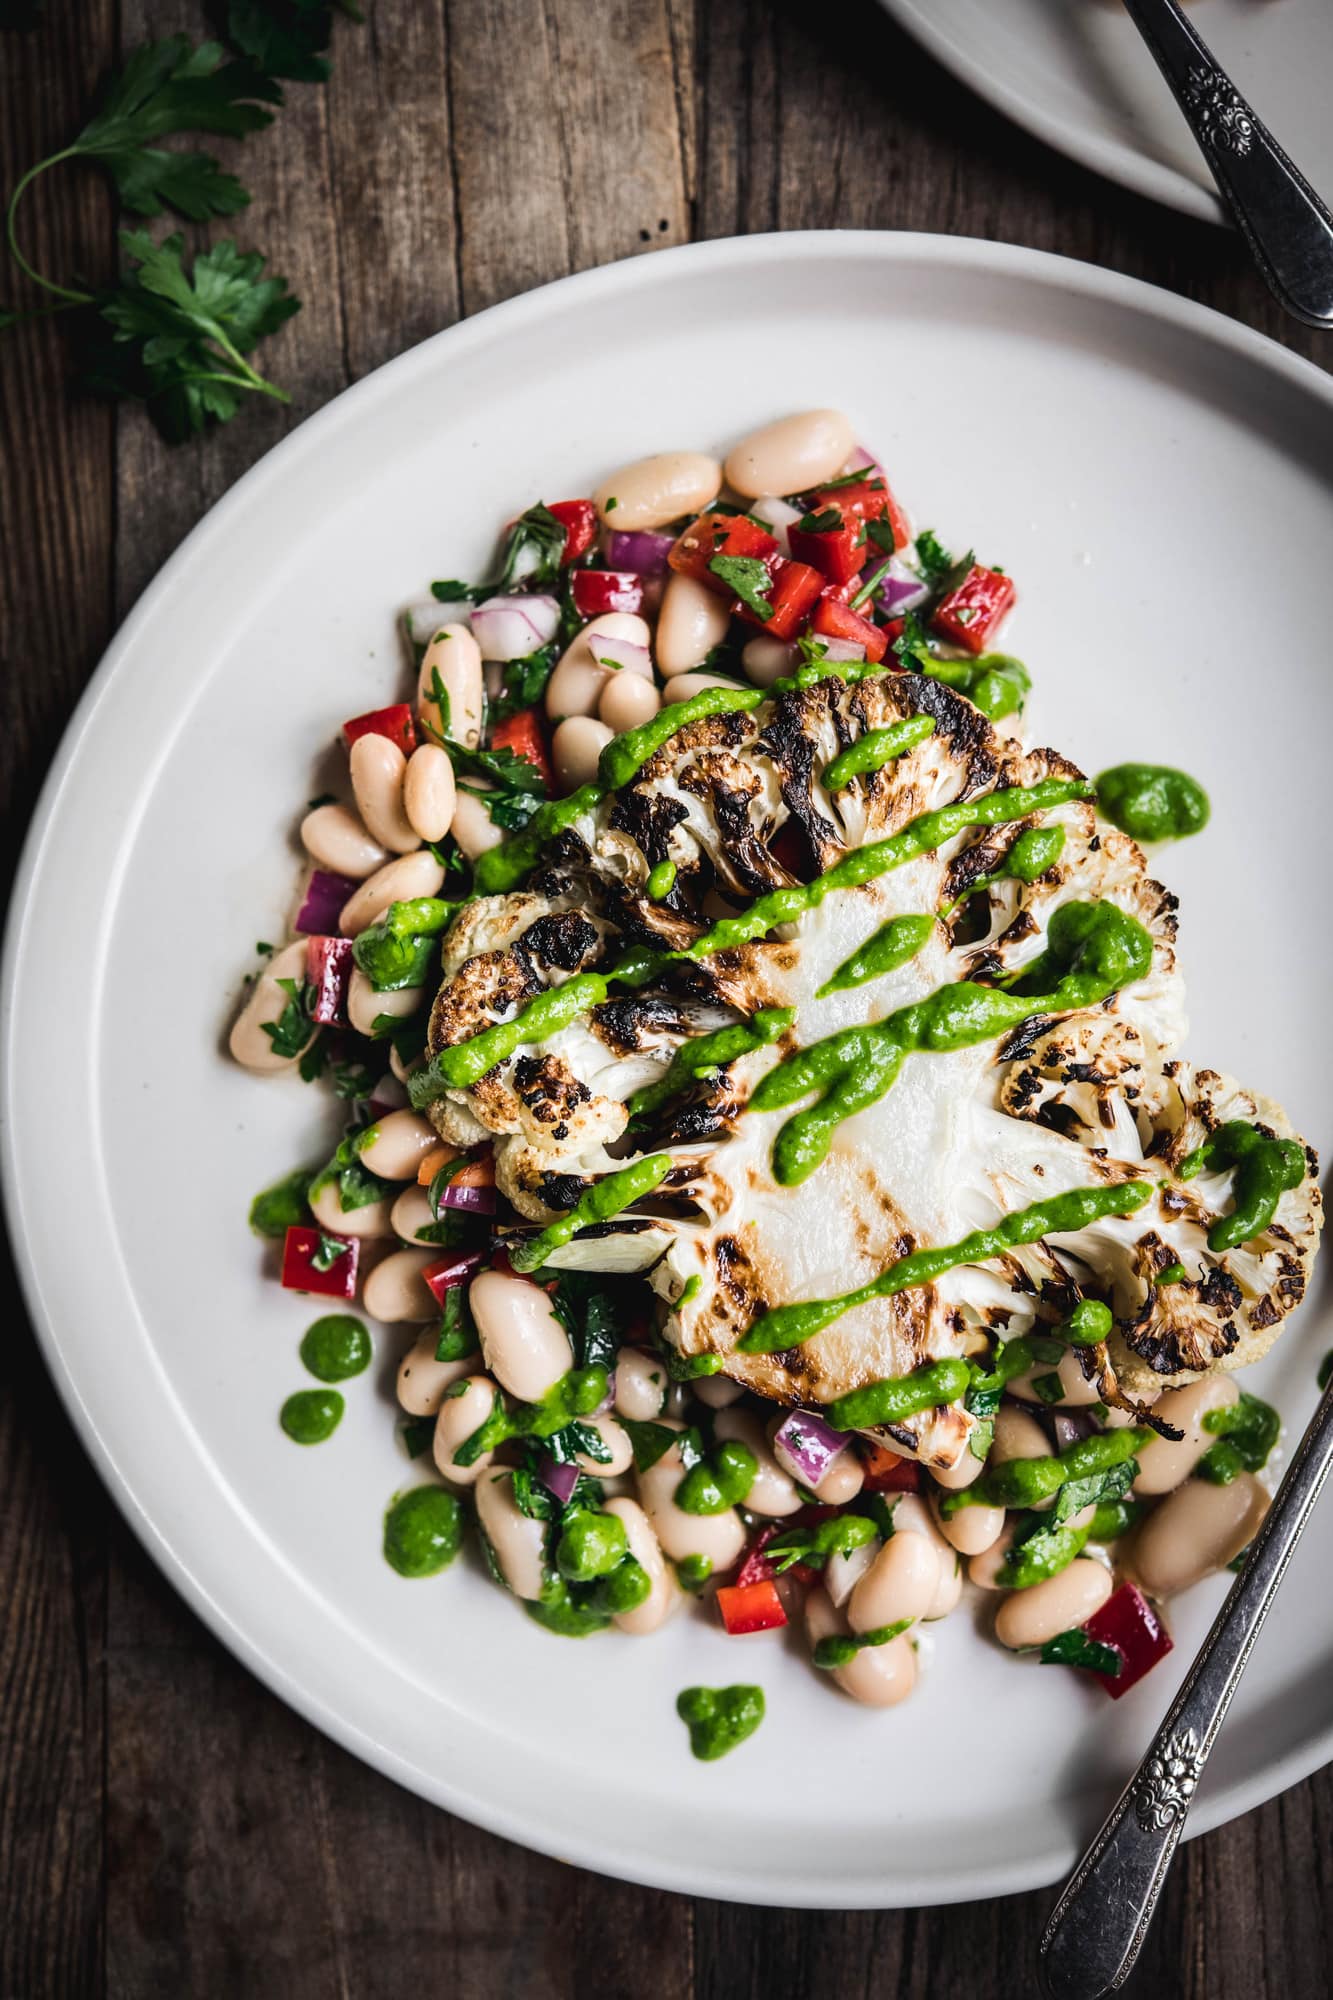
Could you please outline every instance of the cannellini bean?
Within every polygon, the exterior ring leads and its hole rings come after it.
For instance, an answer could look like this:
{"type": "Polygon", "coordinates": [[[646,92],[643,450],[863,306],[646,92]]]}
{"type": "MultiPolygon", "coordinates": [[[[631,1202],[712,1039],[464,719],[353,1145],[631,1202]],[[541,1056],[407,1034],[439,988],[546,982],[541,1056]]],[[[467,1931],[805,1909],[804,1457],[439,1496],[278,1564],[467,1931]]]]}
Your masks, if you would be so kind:
{"type": "Polygon", "coordinates": [[[740,1400],[744,1393],[743,1385],[720,1373],[712,1376],[697,1378],[691,1385],[694,1396],[707,1407],[721,1410],[740,1400]]]}
{"type": "Polygon", "coordinates": [[[418,680],[418,715],[428,729],[472,749],[480,743],[484,706],[484,685],[479,644],[469,629],[460,624],[444,624],[431,640],[422,659],[418,680]],[[432,694],[433,676],[437,670],[448,697],[449,714],[446,726],[432,694]]]}
{"type": "Polygon", "coordinates": [[[358,966],[354,968],[349,982],[347,1004],[349,1022],[356,1031],[367,1036],[372,1036],[375,1021],[382,1015],[405,1019],[416,1011],[423,998],[424,988],[416,987],[380,992],[358,966]]]}
{"type": "Polygon", "coordinates": [[[1253,1475],[1241,1471],[1229,1484],[1219,1485],[1200,1479],[1186,1481],[1149,1513],[1134,1538],[1130,1563],[1142,1586],[1155,1597],[1165,1597],[1190,1587],[1204,1576],[1232,1561],[1256,1535],[1270,1504],[1267,1492],[1253,1475]]]}
{"type": "Polygon", "coordinates": [[[851,1449],[843,1452],[832,1461],[819,1483],[813,1489],[823,1504],[842,1505],[854,1498],[861,1490],[864,1482],[864,1469],[860,1460],[851,1449]]]}
{"type": "Polygon", "coordinates": [[[617,734],[639,727],[657,715],[660,703],[658,692],[653,682],[631,671],[622,669],[610,675],[602,689],[598,707],[599,719],[617,734]]]}
{"type": "MultiPolygon", "coordinates": [[[[1052,1448],[1046,1433],[1037,1420],[1018,1404],[1004,1401],[996,1414],[990,1461],[995,1463],[1052,1456],[1052,1448]]],[[[1054,1494],[1033,1502],[1033,1511],[1041,1511],[1053,1504],[1054,1494]]]]}
{"type": "Polygon", "coordinates": [[[444,870],[429,850],[423,848],[411,854],[399,856],[365,880],[343,908],[338,927],[344,936],[354,937],[380,919],[394,901],[437,896],[444,882],[444,870]]]}
{"type": "Polygon", "coordinates": [[[546,686],[545,703],[548,717],[557,722],[567,717],[595,715],[603,692],[610,682],[626,674],[651,681],[651,668],[646,651],[651,636],[647,622],[636,613],[610,612],[597,616],[575,636],[559,660],[546,686]],[[645,649],[645,664],[642,673],[636,666],[620,667],[603,665],[598,653],[598,640],[617,640],[645,649]]]}
{"type": "Polygon", "coordinates": [[[1033,1387],[1033,1379],[1055,1373],[1059,1375],[1061,1387],[1060,1405],[1071,1407],[1086,1407],[1100,1400],[1099,1385],[1083,1375],[1075,1350],[1071,1348],[1064,1353],[1055,1369],[1041,1363],[1028,1372],[1012,1379],[1006,1386],[1009,1394],[1025,1402],[1042,1403],[1046,1401],[1033,1387]]]}
{"type": "Polygon", "coordinates": [[[1007,1523],[1004,1529],[988,1548],[971,1558],[968,1564],[969,1581],[982,1589],[995,1590],[1002,1588],[999,1573],[1014,1538],[1015,1528],[1013,1523],[1007,1523]]]}
{"type": "Polygon", "coordinates": [[[947,1490],[961,1490],[975,1482],[985,1468],[985,1461],[974,1454],[969,1445],[964,1451],[958,1462],[952,1467],[931,1466],[930,1470],[935,1483],[947,1490]]]}
{"type": "Polygon", "coordinates": [[[294,979],[299,985],[306,973],[307,946],[305,939],[300,939],[271,956],[258,976],[230,1033],[229,1048],[235,1060],[255,1072],[276,1072],[290,1068],[298,1057],[277,1054],[271,1038],[264,1031],[264,1023],[277,1023],[289,1003],[290,995],[277,983],[283,979],[294,979]]]}
{"type": "Polygon", "coordinates": [[[857,1582],[848,1601],[847,1614],[853,1632],[866,1632],[907,1619],[914,1621],[924,1618],[940,1585],[940,1563],[933,1544],[923,1535],[896,1530],[864,1576],[857,1582]]]}
{"type": "Polygon", "coordinates": [[[826,1560],[823,1572],[823,1585],[835,1607],[844,1607],[856,1584],[874,1563],[882,1545],[877,1537],[846,1551],[834,1551],[826,1560]]]}
{"type": "Polygon", "coordinates": [[[349,762],[352,787],[359,812],[372,837],[392,853],[409,854],[421,846],[421,840],[405,813],[402,795],[407,762],[399,746],[383,735],[370,733],[357,738],[351,746],[349,762]]]}
{"type": "Polygon", "coordinates": [[[697,514],[717,497],[722,481],[722,469],[716,460],[704,454],[678,451],[656,454],[618,469],[598,490],[593,499],[602,521],[611,528],[629,531],[659,529],[685,515],[697,514]]]}
{"type": "Polygon", "coordinates": [[[1203,1419],[1210,1412],[1234,1405],[1240,1392],[1231,1374],[1216,1373],[1161,1395],[1154,1405],[1154,1413],[1185,1433],[1178,1443],[1157,1436],[1141,1449],[1140,1471],[1132,1492],[1137,1496],[1149,1497],[1169,1492],[1181,1485],[1216,1439],[1215,1435],[1204,1428],[1203,1419]]]}
{"type": "Polygon", "coordinates": [[[534,1600],[541,1596],[544,1580],[545,1528],[541,1520],[528,1518],[519,1508],[513,1494],[513,1476],[509,1470],[489,1470],[476,1484],[477,1519],[495,1558],[496,1565],[509,1589],[521,1599],[534,1600]]]}
{"type": "Polygon", "coordinates": [[[398,1249],[375,1265],[364,1281],[362,1295],[365,1310],[374,1318],[390,1323],[438,1320],[440,1307],[421,1276],[422,1269],[438,1259],[438,1250],[398,1249]]]}
{"type": "Polygon", "coordinates": [[[790,415],[751,432],[732,449],[725,460],[725,477],[731,489],[747,499],[806,492],[834,477],[855,446],[851,421],[839,410],[821,409],[790,415]]]}
{"type": "Polygon", "coordinates": [[[415,1245],[419,1231],[433,1226],[436,1220],[432,1212],[426,1190],[413,1183],[402,1191],[392,1205],[391,1220],[393,1230],[406,1244],[415,1245]]]}
{"type": "Polygon", "coordinates": [[[678,1446],[673,1445],[652,1467],[637,1473],[638,1497],[664,1552],[675,1562],[693,1554],[707,1557],[716,1572],[729,1568],[739,1557],[745,1544],[745,1528],[735,1508],[712,1516],[691,1515],[674,1504],[674,1493],[685,1473],[678,1446]]]}
{"type": "Polygon", "coordinates": [[[406,1062],[392,1042],[389,1046],[389,1065],[391,1074],[400,1084],[405,1086],[409,1078],[422,1064],[425,1059],[423,1055],[406,1062]]]}
{"type": "Polygon", "coordinates": [[[620,1630],[635,1636],[644,1636],[656,1631],[679,1607],[684,1598],[673,1569],[666,1561],[647,1515],[634,1499],[627,1497],[612,1497],[605,1502],[604,1511],[619,1518],[625,1527],[629,1553],[645,1570],[652,1586],[649,1597],[632,1611],[616,1614],[613,1621],[620,1630]]]}
{"type": "Polygon", "coordinates": [[[361,881],[389,860],[389,852],[371,837],[358,815],[342,803],[329,803],[312,809],[301,822],[300,838],[307,852],[320,867],[353,880],[361,881]]]}
{"type": "Polygon", "coordinates": [[[438,1470],[456,1485],[469,1485],[477,1482],[492,1462],[493,1452],[483,1452],[472,1466],[459,1466],[454,1455],[490,1416],[496,1399],[496,1386],[487,1375],[478,1373],[466,1377],[466,1388],[461,1394],[445,1397],[441,1402],[433,1436],[433,1457],[438,1470]]]}
{"type": "Polygon", "coordinates": [[[654,652],[659,671],[665,679],[698,668],[711,650],[726,638],[730,623],[728,599],[686,575],[672,573],[665,587],[654,639],[654,652]]]}
{"type": "Polygon", "coordinates": [[[797,663],[797,651],[795,647],[775,638],[760,635],[745,643],[741,655],[742,666],[749,680],[758,686],[771,686],[773,682],[793,672],[797,663]]]}
{"type": "Polygon", "coordinates": [[[601,751],[613,738],[614,732],[604,723],[589,716],[574,715],[559,723],[552,737],[552,753],[559,789],[566,794],[596,780],[601,751]]]}
{"type": "Polygon", "coordinates": [[[362,1145],[359,1156],[366,1170],[388,1180],[406,1180],[414,1178],[422,1159],[439,1145],[439,1135],[425,1118],[410,1110],[391,1111],[376,1122],[373,1137],[362,1145]]]}
{"type": "Polygon", "coordinates": [[[797,1512],[804,1503],[792,1478],[779,1464],[770,1447],[761,1422],[751,1411],[729,1406],[718,1413],[714,1426],[717,1439],[740,1441],[755,1454],[757,1470],[743,1503],[749,1511],[768,1518],[781,1517],[797,1512]]]}
{"type": "MultiPolygon", "coordinates": [[[[915,1650],[905,1634],[883,1645],[861,1649],[847,1665],[832,1670],[831,1678],[849,1697],[870,1706],[894,1706],[906,1697],[915,1685],[917,1667],[915,1650]]],[[[844,1614],[834,1607],[823,1587],[815,1586],[808,1594],[805,1606],[805,1625],[812,1649],[822,1637],[847,1634],[848,1626],[844,1614]]]]}
{"type": "Polygon", "coordinates": [[[456,800],[456,790],[452,764],[447,754],[437,743],[419,744],[407,762],[403,783],[402,799],[406,818],[421,840],[436,842],[445,839],[452,823],[456,800]]]}
{"type": "Polygon", "coordinates": [[[612,1479],[626,1473],[633,1464],[633,1450],[629,1433],[609,1414],[601,1414],[579,1420],[596,1432],[612,1455],[608,1461],[599,1460],[586,1453],[578,1453],[575,1460],[581,1470],[598,1479],[612,1479]]]}
{"type": "Polygon", "coordinates": [[[658,1357],[640,1349],[624,1346],[617,1355],[615,1371],[615,1407],[617,1414],[633,1421],[651,1421],[662,1412],[667,1392],[668,1378],[665,1363],[658,1357]]]}
{"type": "Polygon", "coordinates": [[[488,1368],[511,1394],[528,1402],[539,1400],[573,1365],[573,1355],[568,1336],[544,1289],[525,1278],[509,1272],[483,1271],[471,1283],[468,1301],[488,1368]]]}
{"type": "Polygon", "coordinates": [[[939,1579],[936,1591],[923,1617],[930,1622],[945,1616],[958,1604],[962,1586],[961,1564],[957,1553],[942,1535],[933,1512],[923,1498],[908,1493],[895,1503],[892,1516],[895,1536],[911,1532],[928,1541],[935,1552],[939,1570],[939,1579]]]}
{"type": "Polygon", "coordinates": [[[310,1211],[321,1228],[334,1234],[365,1239],[386,1238],[393,1234],[387,1201],[376,1201],[348,1210],[343,1209],[336,1180],[327,1182],[309,1198],[310,1211]]]}
{"type": "Polygon", "coordinates": [[[727,676],[710,672],[690,672],[672,677],[667,690],[671,704],[685,701],[709,688],[723,688],[733,691],[739,691],[738,683],[727,676]]]}
{"type": "Polygon", "coordinates": [[[1084,1623],[1108,1600],[1114,1587],[1111,1572],[1096,1560],[1081,1556],[1056,1575],[1028,1588],[1007,1593],[997,1612],[995,1631],[1000,1643],[1013,1650],[1039,1646],[1059,1634],[1084,1623]]]}
{"type": "Polygon", "coordinates": [[[397,1377],[397,1395],[400,1406],[413,1416],[436,1416],[443,1406],[446,1390],[456,1382],[480,1369],[481,1359],[479,1352],[457,1360],[440,1362],[436,1357],[439,1335],[433,1327],[422,1334],[400,1361],[397,1377]]]}
{"type": "Polygon", "coordinates": [[[452,837],[468,860],[475,861],[481,854],[502,843],[506,836],[504,830],[493,822],[483,797],[469,790],[457,794],[451,830],[452,837]]]}
{"type": "Polygon", "coordinates": [[[961,1510],[950,1518],[944,1518],[936,1511],[936,1518],[940,1532],[953,1549],[963,1556],[973,1557],[990,1548],[1003,1531],[1007,1512],[1003,1507],[978,1504],[961,1510]]]}

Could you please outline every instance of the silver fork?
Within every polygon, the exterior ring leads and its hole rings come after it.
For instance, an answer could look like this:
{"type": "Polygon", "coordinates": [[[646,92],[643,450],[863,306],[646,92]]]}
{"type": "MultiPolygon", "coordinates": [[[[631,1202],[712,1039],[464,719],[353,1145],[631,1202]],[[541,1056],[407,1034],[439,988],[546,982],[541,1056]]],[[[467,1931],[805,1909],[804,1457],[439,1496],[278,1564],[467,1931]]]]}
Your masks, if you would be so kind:
{"type": "Polygon", "coordinates": [[[1175,0],[1124,0],[1125,6],[1161,70],[1193,132],[1221,194],[1230,209],[1269,288],[1286,310],[1311,327],[1333,329],[1333,216],[1226,75],[1175,0]]]}

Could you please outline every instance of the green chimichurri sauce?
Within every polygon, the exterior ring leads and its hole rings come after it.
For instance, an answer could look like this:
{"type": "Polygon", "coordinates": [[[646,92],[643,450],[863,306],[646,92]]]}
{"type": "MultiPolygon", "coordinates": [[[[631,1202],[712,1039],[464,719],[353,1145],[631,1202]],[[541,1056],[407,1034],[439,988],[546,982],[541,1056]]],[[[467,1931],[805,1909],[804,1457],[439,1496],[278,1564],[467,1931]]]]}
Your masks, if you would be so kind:
{"type": "Polygon", "coordinates": [[[437,1575],[453,1561],[461,1546],[463,1531],[463,1514],[459,1499],[441,1487],[425,1484],[409,1488],[394,1499],[384,1517],[383,1552],[386,1560],[403,1577],[415,1579],[437,1575]]]}
{"type": "Polygon", "coordinates": [[[655,1189],[670,1172],[673,1164],[670,1154],[654,1154],[603,1178],[581,1196],[573,1209],[543,1228],[535,1238],[512,1245],[509,1258],[515,1271],[529,1272],[546,1263],[551,1254],[584,1228],[611,1219],[655,1189]]]}
{"type": "Polygon", "coordinates": [[[312,1445],[327,1440],[338,1427],[345,1410],[345,1400],[338,1391],[331,1389],[299,1391],[288,1397],[282,1406],[279,1416],[281,1427],[289,1438],[301,1445],[312,1445]]]}
{"type": "Polygon", "coordinates": [[[300,1344],[300,1358],[309,1372],[322,1382],[334,1383],[357,1376],[368,1367],[372,1357],[372,1344],[366,1326],[356,1316],[336,1314],[319,1318],[308,1328],[300,1344]]]}
{"type": "Polygon", "coordinates": [[[1191,1179],[1200,1172],[1234,1169],[1231,1212],[1215,1221],[1208,1231],[1208,1245],[1216,1254],[1234,1248],[1256,1236],[1272,1223],[1281,1193],[1299,1188],[1306,1175],[1308,1162],[1299,1142],[1267,1137],[1247,1121],[1235,1120],[1220,1125],[1203,1144],[1182,1161],[1178,1170],[1180,1179],[1191,1179]]]}
{"type": "MultiPolygon", "coordinates": [[[[1148,1182],[1130,1182],[1119,1186],[1070,1190],[1015,1212],[990,1229],[974,1231],[956,1243],[914,1252],[896,1261],[866,1285],[837,1297],[782,1306],[761,1316],[737,1344],[741,1352],[777,1353],[805,1342],[853,1307],[931,1281],[957,1265],[981,1262],[1048,1235],[1081,1230],[1102,1216],[1131,1214],[1149,1199],[1154,1189],[1148,1182]]],[[[839,1427],[851,1427],[841,1407],[850,1399],[844,1398],[830,1405],[829,1420],[839,1427]]],[[[879,1384],[852,1395],[870,1397],[879,1384]]]]}
{"type": "Polygon", "coordinates": [[[610,741],[601,752],[599,776],[606,791],[619,789],[633,778],[640,768],[673,736],[694,722],[715,714],[753,710],[769,697],[768,689],[707,687],[684,702],[671,704],[646,723],[610,741]]]}
{"type": "Polygon", "coordinates": [[[704,1074],[721,1069],[738,1058],[778,1039],[795,1021],[795,1009],[760,1009],[748,1023],[737,1023],[712,1032],[689,1038],[677,1048],[663,1077],[633,1093],[627,1106],[631,1118],[647,1117],[704,1074]]]}
{"type": "Polygon", "coordinates": [[[666,898],[671,892],[675,884],[677,873],[676,863],[668,858],[654,865],[647,878],[646,891],[649,900],[657,902],[666,898]]]}
{"type": "Polygon", "coordinates": [[[764,1718],[765,1700],[762,1689],[755,1685],[740,1684],[718,1689],[699,1686],[683,1690],[676,1701],[677,1712],[689,1729],[691,1749],[694,1756],[702,1761],[715,1761],[736,1747],[757,1730],[764,1718]]]}
{"type": "Polygon", "coordinates": [[[1095,782],[1098,810],[1122,830],[1140,841],[1152,842],[1183,838],[1198,832],[1209,822],[1210,806],[1206,792],[1193,778],[1175,768],[1139,763],[1125,763],[1103,772],[1095,782]]]}
{"type": "Polygon", "coordinates": [[[877,771],[923,741],[933,733],[935,726],[933,719],[925,715],[913,715],[885,726],[869,729],[825,767],[822,781],[826,790],[832,792],[842,789],[856,777],[877,771]]]}
{"type": "Polygon", "coordinates": [[[817,991],[817,997],[823,998],[882,976],[908,962],[922,950],[933,932],[936,920],[933,916],[922,914],[905,914],[891,919],[879,929],[860,947],[841,963],[817,991]]]}

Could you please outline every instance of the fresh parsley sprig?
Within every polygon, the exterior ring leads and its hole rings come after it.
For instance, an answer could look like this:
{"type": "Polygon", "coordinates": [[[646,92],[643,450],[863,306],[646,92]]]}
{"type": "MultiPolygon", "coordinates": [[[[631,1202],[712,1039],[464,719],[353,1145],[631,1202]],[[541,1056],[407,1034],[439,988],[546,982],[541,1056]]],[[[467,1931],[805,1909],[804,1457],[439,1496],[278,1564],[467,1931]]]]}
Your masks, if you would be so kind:
{"type": "Polygon", "coordinates": [[[334,17],[337,12],[359,22],[365,17],[353,0],[229,0],[229,5],[215,7],[214,14],[225,15],[224,30],[227,41],[268,77],[311,82],[327,81],[331,71],[325,52],[330,44],[334,17]]]}

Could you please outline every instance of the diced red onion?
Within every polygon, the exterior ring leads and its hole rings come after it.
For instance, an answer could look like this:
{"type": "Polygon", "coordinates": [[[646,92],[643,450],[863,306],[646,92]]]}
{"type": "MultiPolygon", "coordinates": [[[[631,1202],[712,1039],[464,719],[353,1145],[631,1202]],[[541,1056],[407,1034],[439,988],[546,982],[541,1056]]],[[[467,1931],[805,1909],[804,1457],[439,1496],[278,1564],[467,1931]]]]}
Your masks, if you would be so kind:
{"type": "Polygon", "coordinates": [[[881,609],[890,616],[900,616],[909,610],[918,608],[930,596],[930,588],[917,574],[895,556],[892,560],[891,566],[878,592],[877,601],[881,609]]]}
{"type": "Polygon", "coordinates": [[[351,938],[318,934],[309,937],[307,945],[307,980],[312,991],[310,1008],[311,1018],[322,1025],[345,1025],[347,994],[353,967],[351,938]]]}
{"type": "Polygon", "coordinates": [[[594,660],[599,664],[611,667],[617,671],[626,670],[651,678],[652,666],[649,648],[631,640],[594,633],[590,640],[594,660]]]}
{"type": "Polygon", "coordinates": [[[674,537],[654,531],[614,531],[609,535],[607,548],[608,564],[611,569],[633,572],[645,576],[660,574],[667,567],[667,558],[674,543],[674,537]]]}
{"type": "Polygon", "coordinates": [[[616,1374],[614,1369],[609,1371],[607,1389],[602,1399],[591,1413],[594,1416],[603,1414],[610,1410],[614,1404],[616,1389],[616,1374]]]}
{"type": "Polygon", "coordinates": [[[862,661],[866,658],[865,647],[851,640],[838,637],[818,634],[815,642],[823,649],[820,657],[831,662],[839,662],[862,661]]]}
{"type": "Polygon", "coordinates": [[[442,1306],[448,1291],[469,1282],[483,1263],[483,1253],[479,1250],[450,1253],[421,1270],[422,1279],[442,1306]]]}
{"type": "Polygon", "coordinates": [[[796,1410],[789,1415],[774,1434],[773,1447],[775,1455],[786,1470],[807,1487],[816,1491],[834,1461],[847,1449],[849,1441],[847,1435],[834,1429],[823,1419],[812,1411],[796,1410]]]}
{"type": "Polygon", "coordinates": [[[431,599],[408,606],[403,615],[404,624],[410,639],[415,645],[426,647],[437,632],[446,624],[468,624],[472,608],[470,600],[443,602],[431,599]]]}
{"type": "Polygon", "coordinates": [[[847,472],[863,469],[881,478],[886,478],[883,466],[863,445],[857,444],[845,463],[843,470],[847,472]]]}
{"type": "Polygon", "coordinates": [[[406,1108],[409,1103],[407,1090],[396,1075],[386,1072],[376,1083],[368,1108],[372,1124],[395,1110],[406,1108]]]}
{"type": "Polygon", "coordinates": [[[1062,1452],[1070,1446],[1083,1440],[1092,1434],[1094,1426],[1089,1416],[1081,1411],[1057,1410],[1049,1412],[1057,1453],[1062,1452]]]}
{"type": "Polygon", "coordinates": [[[439,1208],[492,1216],[496,1209],[496,1189],[492,1186],[477,1186],[449,1182],[435,1199],[439,1208]]]}
{"type": "Polygon", "coordinates": [[[537,1476],[540,1481],[563,1507],[568,1504],[580,1475],[579,1466],[571,1463],[558,1463],[548,1454],[543,1453],[538,1463],[537,1476]]]}
{"type": "Polygon", "coordinates": [[[769,527],[778,543],[780,552],[784,557],[790,557],[789,529],[803,518],[802,510],[778,496],[765,496],[751,503],[747,511],[769,527]]]}
{"type": "Polygon", "coordinates": [[[472,615],[472,628],[484,660],[506,661],[525,657],[553,639],[559,627],[560,607],[555,597],[544,594],[494,596],[477,607],[472,615]]]}
{"type": "Polygon", "coordinates": [[[357,882],[317,867],[312,871],[301,908],[296,919],[296,929],[307,934],[336,935],[342,908],[359,886],[357,882]]]}

